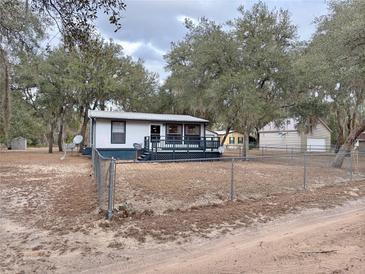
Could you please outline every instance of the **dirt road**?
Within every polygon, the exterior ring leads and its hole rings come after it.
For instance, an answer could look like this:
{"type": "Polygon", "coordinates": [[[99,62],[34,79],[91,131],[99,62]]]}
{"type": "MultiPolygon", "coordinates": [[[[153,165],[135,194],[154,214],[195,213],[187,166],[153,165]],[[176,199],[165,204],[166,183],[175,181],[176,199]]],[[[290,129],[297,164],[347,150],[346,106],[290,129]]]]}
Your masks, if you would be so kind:
{"type": "Polygon", "coordinates": [[[94,269],[90,269],[84,272],[91,273],[184,273],[331,273],[364,273],[365,269],[365,199],[349,203],[342,207],[326,210],[309,210],[297,215],[290,215],[273,222],[253,228],[243,230],[216,240],[212,240],[208,242],[194,243],[177,248],[141,254],[139,264],[118,263],[94,269]]]}

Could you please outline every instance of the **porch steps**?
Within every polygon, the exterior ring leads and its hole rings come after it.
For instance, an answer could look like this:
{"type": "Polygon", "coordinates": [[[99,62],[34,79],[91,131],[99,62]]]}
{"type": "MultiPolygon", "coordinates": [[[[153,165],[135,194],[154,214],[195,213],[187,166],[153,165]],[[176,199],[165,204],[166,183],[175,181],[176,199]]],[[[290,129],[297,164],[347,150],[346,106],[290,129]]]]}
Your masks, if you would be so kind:
{"type": "Polygon", "coordinates": [[[136,159],[139,161],[146,161],[150,160],[151,156],[151,153],[147,151],[145,151],[136,159]]]}

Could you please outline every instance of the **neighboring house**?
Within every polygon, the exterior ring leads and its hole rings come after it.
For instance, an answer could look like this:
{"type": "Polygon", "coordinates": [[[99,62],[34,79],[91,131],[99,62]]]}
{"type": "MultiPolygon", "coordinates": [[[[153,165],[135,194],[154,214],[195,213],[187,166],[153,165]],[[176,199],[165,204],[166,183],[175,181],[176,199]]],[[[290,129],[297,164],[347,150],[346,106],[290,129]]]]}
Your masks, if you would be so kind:
{"type": "Polygon", "coordinates": [[[208,137],[219,137],[217,133],[214,131],[207,129],[205,131],[205,136],[208,137]]]}
{"type": "Polygon", "coordinates": [[[318,124],[312,128],[312,131],[308,133],[300,132],[297,128],[297,121],[292,118],[285,120],[281,127],[277,127],[274,122],[271,122],[261,129],[259,131],[259,143],[260,148],[275,149],[288,149],[314,151],[326,151],[330,149],[331,145],[331,129],[321,120],[319,120],[318,124]]]}
{"type": "Polygon", "coordinates": [[[92,147],[98,149],[103,156],[114,157],[118,159],[136,159],[136,145],[142,148],[138,160],[148,160],[155,159],[159,160],[166,159],[209,158],[220,156],[218,149],[220,144],[219,137],[213,136],[206,136],[206,128],[208,120],[186,115],[160,114],[128,112],[89,111],[90,125],[90,141],[92,147]]]}
{"type": "MultiPolygon", "coordinates": [[[[228,148],[230,147],[232,148],[235,146],[240,145],[238,146],[243,146],[244,140],[244,134],[234,130],[230,130],[228,135],[223,145],[228,148]]],[[[225,129],[221,131],[215,131],[218,137],[220,137],[220,140],[224,140],[223,139],[226,133],[225,129]]],[[[254,137],[250,136],[249,137],[249,142],[251,145],[256,143],[256,139],[254,137]]]]}
{"type": "MultiPolygon", "coordinates": [[[[244,135],[234,130],[230,130],[228,135],[223,145],[225,146],[230,145],[242,145],[244,141],[244,135]]],[[[222,141],[226,133],[225,129],[221,131],[215,131],[220,138],[222,141]]]]}

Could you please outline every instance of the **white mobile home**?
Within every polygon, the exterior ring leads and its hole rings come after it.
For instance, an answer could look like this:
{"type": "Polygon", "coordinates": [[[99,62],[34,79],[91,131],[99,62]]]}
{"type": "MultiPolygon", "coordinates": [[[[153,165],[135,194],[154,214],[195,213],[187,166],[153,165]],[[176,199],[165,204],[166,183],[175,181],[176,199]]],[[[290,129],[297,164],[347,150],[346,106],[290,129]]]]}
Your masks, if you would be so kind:
{"type": "Polygon", "coordinates": [[[118,159],[135,159],[136,155],[136,147],[140,146],[142,149],[139,156],[139,160],[163,159],[177,159],[194,158],[219,157],[218,146],[219,148],[219,138],[212,136],[206,137],[206,127],[209,121],[204,119],[187,115],[163,114],[124,112],[89,111],[90,125],[90,137],[91,147],[98,149],[101,154],[105,156],[112,156],[118,159]]]}
{"type": "Polygon", "coordinates": [[[308,133],[302,132],[296,127],[298,123],[296,119],[291,118],[285,120],[280,127],[276,126],[274,122],[271,122],[259,130],[259,145],[261,149],[272,149],[270,150],[278,149],[280,150],[285,149],[306,151],[328,151],[331,146],[331,130],[321,119],[308,133]]]}

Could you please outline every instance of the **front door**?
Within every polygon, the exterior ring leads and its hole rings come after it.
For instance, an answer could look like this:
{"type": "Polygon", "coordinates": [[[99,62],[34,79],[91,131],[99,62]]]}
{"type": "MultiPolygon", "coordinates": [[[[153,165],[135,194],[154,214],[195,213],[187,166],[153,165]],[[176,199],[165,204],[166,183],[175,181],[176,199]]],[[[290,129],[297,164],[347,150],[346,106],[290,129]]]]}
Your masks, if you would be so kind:
{"type": "Polygon", "coordinates": [[[151,142],[153,143],[160,142],[160,140],[161,134],[160,136],[161,130],[161,125],[151,125],[150,132],[151,138],[151,142]]]}

